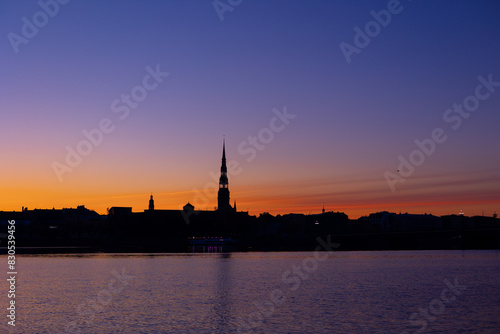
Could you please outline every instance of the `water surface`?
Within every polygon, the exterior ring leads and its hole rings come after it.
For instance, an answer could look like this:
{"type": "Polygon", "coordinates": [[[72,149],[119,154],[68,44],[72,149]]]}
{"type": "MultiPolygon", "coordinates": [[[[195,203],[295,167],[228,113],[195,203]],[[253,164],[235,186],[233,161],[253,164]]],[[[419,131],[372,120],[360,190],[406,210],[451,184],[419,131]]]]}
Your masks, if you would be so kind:
{"type": "MultiPolygon", "coordinates": [[[[500,251],[386,251],[382,252],[353,252],[317,253],[323,260],[317,261],[313,252],[202,254],[115,254],[18,256],[18,276],[16,296],[17,314],[15,333],[267,333],[415,333],[420,330],[429,333],[500,333],[500,251]],[[452,291],[444,280],[459,287],[452,291]]],[[[3,305],[7,307],[7,294],[3,293],[3,305]]],[[[4,281],[0,286],[2,291],[8,291],[4,281]]],[[[9,329],[5,319],[2,327],[9,329]]]]}

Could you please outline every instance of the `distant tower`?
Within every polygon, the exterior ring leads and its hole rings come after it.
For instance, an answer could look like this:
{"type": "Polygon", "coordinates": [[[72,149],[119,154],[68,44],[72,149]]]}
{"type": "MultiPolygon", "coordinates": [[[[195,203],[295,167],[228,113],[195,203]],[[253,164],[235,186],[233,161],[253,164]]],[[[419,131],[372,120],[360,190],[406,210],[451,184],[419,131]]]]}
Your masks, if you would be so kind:
{"type": "Polygon", "coordinates": [[[154,202],[153,195],[151,194],[149,202],[149,210],[152,211],[154,210],[154,202]]]}
{"type": "Polygon", "coordinates": [[[236,213],[237,210],[236,201],[234,201],[234,205],[233,208],[236,213]]]}
{"type": "Polygon", "coordinates": [[[223,144],[222,162],[221,169],[221,175],[219,180],[218,201],[218,211],[228,211],[232,210],[230,203],[230,195],[228,187],[228,182],[227,171],[225,151],[225,138],[223,144]]]}

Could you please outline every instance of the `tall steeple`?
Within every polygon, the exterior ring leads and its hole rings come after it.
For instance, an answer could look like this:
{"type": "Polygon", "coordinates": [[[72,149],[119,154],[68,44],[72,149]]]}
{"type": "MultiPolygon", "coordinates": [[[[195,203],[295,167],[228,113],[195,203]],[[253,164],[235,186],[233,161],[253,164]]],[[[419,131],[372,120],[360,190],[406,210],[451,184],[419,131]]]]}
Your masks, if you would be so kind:
{"type": "Polygon", "coordinates": [[[225,138],[223,138],[223,149],[222,158],[221,173],[223,173],[223,172],[227,174],[226,160],[225,151],[225,138]]]}
{"type": "Polygon", "coordinates": [[[225,145],[225,139],[224,137],[223,142],[222,162],[220,172],[221,170],[221,175],[219,180],[218,201],[218,211],[224,211],[231,210],[230,201],[230,196],[228,186],[227,168],[226,164],[225,145]]]}

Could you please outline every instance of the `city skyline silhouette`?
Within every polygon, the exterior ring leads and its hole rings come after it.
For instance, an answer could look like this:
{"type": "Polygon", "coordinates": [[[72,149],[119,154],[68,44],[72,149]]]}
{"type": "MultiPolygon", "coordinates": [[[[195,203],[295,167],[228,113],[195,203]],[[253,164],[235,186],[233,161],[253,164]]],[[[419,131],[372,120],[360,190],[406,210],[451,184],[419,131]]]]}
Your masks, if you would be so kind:
{"type": "MultiPolygon", "coordinates": [[[[0,211],[0,227],[17,221],[17,239],[22,246],[18,251],[28,253],[51,252],[62,253],[69,252],[184,252],[188,249],[193,252],[216,252],[278,250],[310,250],[319,238],[333,239],[339,250],[402,249],[447,249],[496,248],[500,246],[500,221],[495,213],[492,217],[478,216],[468,217],[461,210],[458,214],[438,216],[430,214],[397,213],[384,211],[372,213],[354,220],[343,212],[326,211],[323,206],[321,213],[309,214],[288,213],[274,216],[264,211],[257,216],[251,215],[246,211],[238,211],[236,205],[231,206],[225,137],[222,143],[222,151],[217,196],[217,206],[212,211],[197,207],[197,202],[188,202],[179,209],[160,208],[156,205],[153,192],[149,197],[146,209],[137,211],[127,206],[111,206],[104,216],[80,204],[77,208],[49,209],[31,209],[24,207],[18,212],[0,211]]],[[[7,242],[0,237],[0,244],[7,242]]]]}

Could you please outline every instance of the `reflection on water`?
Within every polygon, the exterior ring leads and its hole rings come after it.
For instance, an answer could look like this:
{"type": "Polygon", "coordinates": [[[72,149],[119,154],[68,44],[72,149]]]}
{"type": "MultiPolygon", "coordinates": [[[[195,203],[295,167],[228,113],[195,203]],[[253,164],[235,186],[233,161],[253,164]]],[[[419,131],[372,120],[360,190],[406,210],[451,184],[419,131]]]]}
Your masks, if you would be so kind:
{"type": "Polygon", "coordinates": [[[217,263],[217,271],[214,280],[216,280],[215,287],[215,302],[213,306],[215,322],[217,326],[215,329],[217,333],[223,333],[228,326],[231,312],[232,286],[231,285],[231,263],[230,261],[231,253],[220,253],[219,260],[217,263]]]}
{"type": "Polygon", "coordinates": [[[233,251],[234,247],[230,245],[193,245],[195,246],[190,246],[190,249],[192,253],[229,253],[233,251]]]}
{"type": "MultiPolygon", "coordinates": [[[[414,333],[422,328],[422,321],[426,321],[426,333],[500,333],[500,306],[498,302],[500,274],[500,251],[405,251],[401,252],[336,252],[313,268],[313,253],[301,252],[278,253],[132,254],[102,254],[50,256],[23,256],[18,259],[18,277],[16,301],[18,315],[16,333],[62,333],[73,321],[83,333],[235,333],[239,330],[243,333],[414,333]],[[453,284],[455,279],[466,288],[442,309],[439,301],[447,280],[453,284]],[[439,313],[426,320],[423,315],[411,316],[422,308],[439,313]],[[278,304],[271,294],[278,290],[283,292],[283,302],[278,304]],[[131,277],[119,292],[120,279],[124,274],[131,277]]],[[[0,289],[6,291],[6,282],[1,282],[0,289]]]]}

